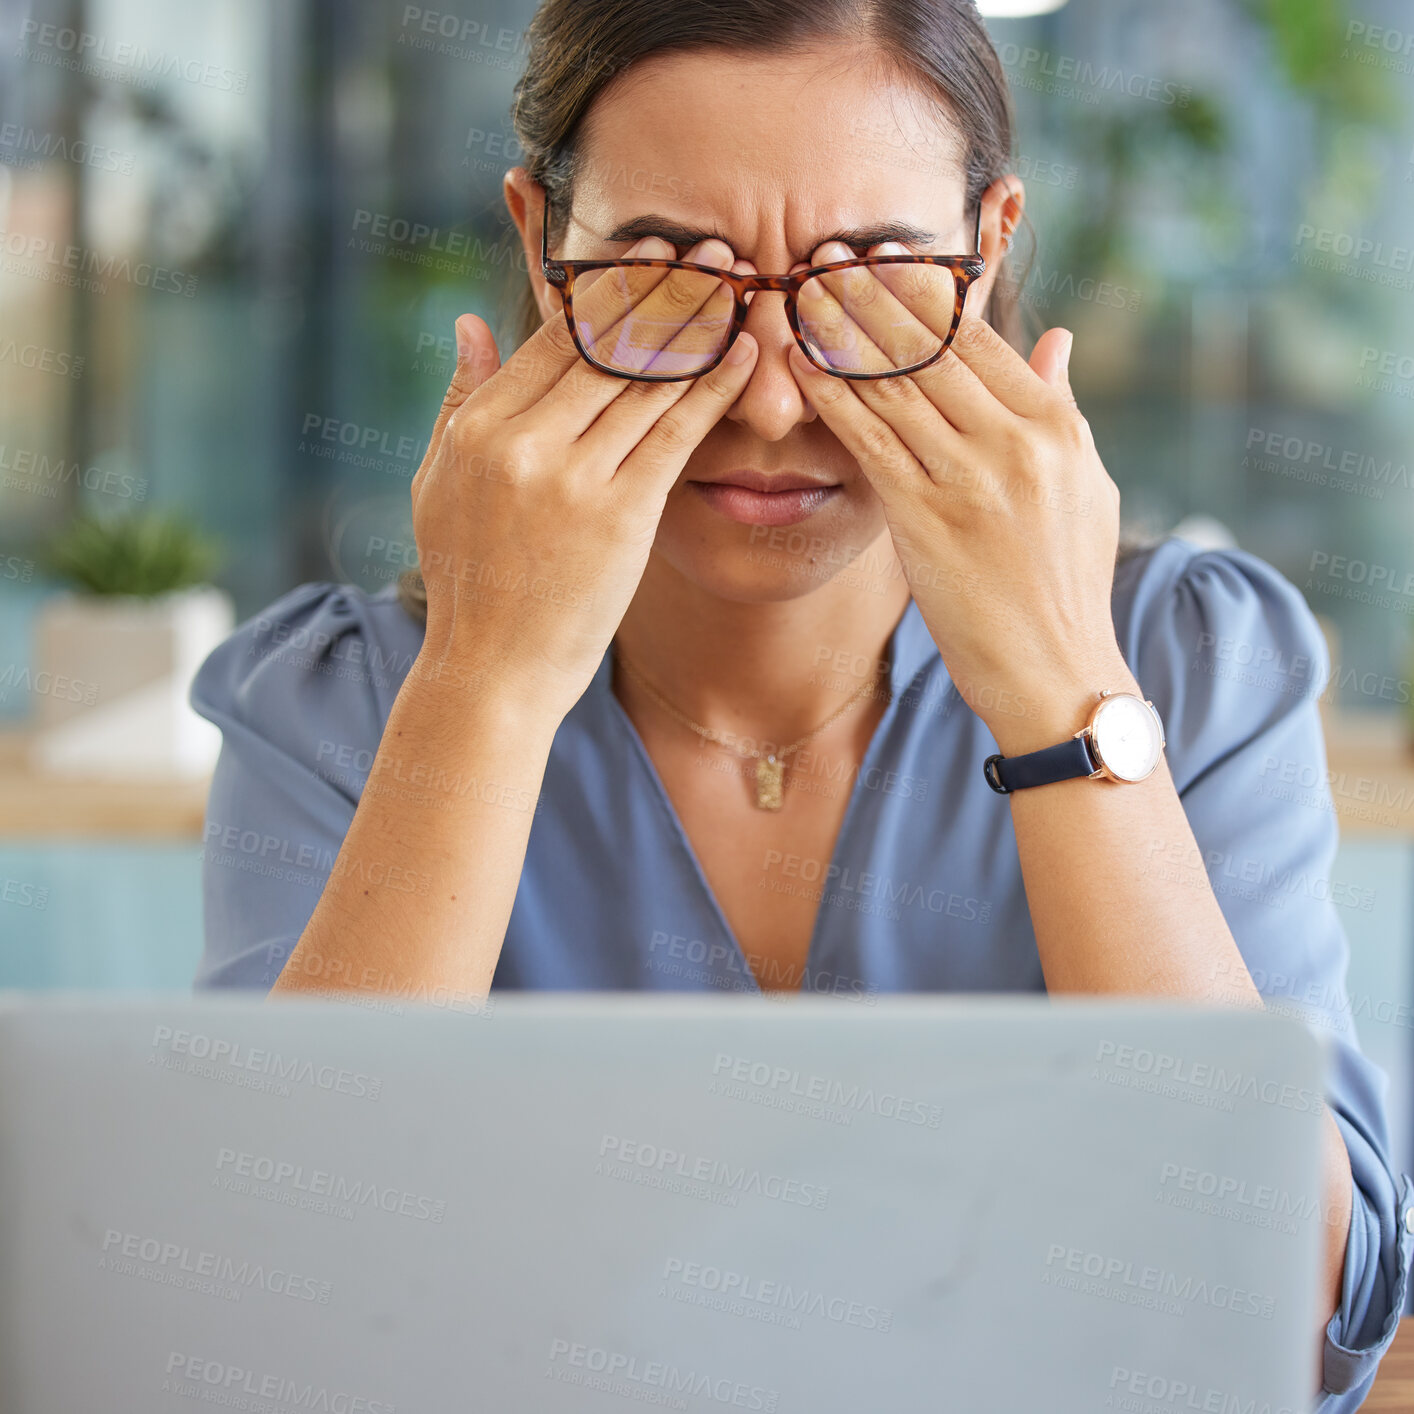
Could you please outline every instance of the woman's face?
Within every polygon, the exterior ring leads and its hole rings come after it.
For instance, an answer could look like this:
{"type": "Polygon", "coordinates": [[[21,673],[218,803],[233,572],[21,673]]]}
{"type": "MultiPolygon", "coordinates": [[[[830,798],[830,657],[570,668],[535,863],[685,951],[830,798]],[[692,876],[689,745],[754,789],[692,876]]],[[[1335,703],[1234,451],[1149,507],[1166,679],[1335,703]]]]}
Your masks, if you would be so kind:
{"type": "MultiPolygon", "coordinates": [[[[810,265],[864,254],[883,234],[854,245],[821,245],[833,232],[863,233],[889,222],[917,229],[902,249],[916,253],[970,253],[976,222],[966,218],[959,135],[918,92],[853,46],[839,45],[791,56],[753,57],[728,51],[665,55],[640,61],[596,101],[583,128],[572,221],[551,254],[564,258],[614,258],[659,226],[670,243],[685,228],[721,233],[742,272],[787,273],[810,265]],[[637,228],[627,239],[606,239],[630,220],[637,228]]],[[[856,562],[856,575],[892,575],[893,553],[879,499],[851,456],[807,402],[786,361],[794,341],[780,293],[754,292],[744,326],[761,348],[746,390],[693,452],[665,504],[653,550],[682,575],[716,596],[743,601],[782,600],[809,593],[856,562]],[[764,508],[758,498],[733,493],[723,485],[744,468],[772,478],[792,473],[828,489],[764,508]]],[[[539,279],[539,190],[520,183],[530,196],[523,236],[544,318],[564,319],[560,294],[539,279]]],[[[984,208],[984,248],[990,271],[968,294],[969,312],[984,309],[997,252],[999,216],[991,201],[984,208]]],[[[702,259],[704,250],[679,241],[656,252],[665,258],[702,259]]]]}

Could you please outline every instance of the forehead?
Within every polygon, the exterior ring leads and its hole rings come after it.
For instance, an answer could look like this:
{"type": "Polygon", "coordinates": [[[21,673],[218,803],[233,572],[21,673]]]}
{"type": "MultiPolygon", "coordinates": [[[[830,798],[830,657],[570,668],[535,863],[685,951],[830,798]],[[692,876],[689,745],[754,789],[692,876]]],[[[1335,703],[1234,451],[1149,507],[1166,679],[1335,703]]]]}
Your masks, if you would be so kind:
{"type": "Polygon", "coordinates": [[[758,243],[808,241],[814,233],[891,216],[942,229],[962,218],[962,134],[917,80],[902,76],[876,52],[840,42],[790,54],[763,55],[711,49],[654,56],[637,63],[596,98],[581,131],[575,208],[610,225],[642,210],[684,219],[709,218],[742,254],[758,243]]]}

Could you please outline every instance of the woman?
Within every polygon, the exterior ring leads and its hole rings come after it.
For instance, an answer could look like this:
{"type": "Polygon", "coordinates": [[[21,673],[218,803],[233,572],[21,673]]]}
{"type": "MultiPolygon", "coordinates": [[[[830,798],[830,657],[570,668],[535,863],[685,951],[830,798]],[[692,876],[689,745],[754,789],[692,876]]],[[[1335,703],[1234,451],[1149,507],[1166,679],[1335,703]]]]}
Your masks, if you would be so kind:
{"type": "Polygon", "coordinates": [[[1008,990],[1141,995],[1263,1005],[1252,976],[1301,978],[1333,1045],[1325,1162],[1322,1411],[1355,1408],[1402,1309],[1410,1253],[1409,1180],[1391,1170],[1378,1073],[1341,1018],[1347,945],[1333,906],[1273,880],[1328,877],[1337,836],[1331,812],[1278,802],[1263,780],[1284,761],[1324,762],[1316,700],[1328,666],[1320,631],[1296,587],[1250,553],[1200,550],[1180,539],[1119,552],[1118,498],[1068,386],[1069,333],[1051,329],[1022,357],[1015,286],[1001,277],[1025,196],[1009,165],[1011,122],[1004,73],[970,2],[547,0],[537,16],[514,119],[527,162],[505,175],[505,197],[529,263],[526,317],[505,363],[481,319],[458,320],[458,364],[411,493],[422,580],[374,595],[327,584],[302,585],[238,630],[202,667],[192,700],[226,734],[207,821],[207,949],[197,984],[386,994],[454,1005],[498,988],[810,990],[868,1002],[880,991],[1008,990]],[[738,275],[795,273],[867,255],[956,256],[956,261],[859,268],[794,291],[799,345],[778,288],[732,291],[715,275],[651,266],[582,271],[558,262],[673,259],[738,275]],[[1091,738],[1119,775],[1094,777],[1076,739],[1105,694],[1127,694],[1123,730],[1091,738]],[[1232,643],[1292,667],[1279,692],[1229,675],[1232,643]]]}

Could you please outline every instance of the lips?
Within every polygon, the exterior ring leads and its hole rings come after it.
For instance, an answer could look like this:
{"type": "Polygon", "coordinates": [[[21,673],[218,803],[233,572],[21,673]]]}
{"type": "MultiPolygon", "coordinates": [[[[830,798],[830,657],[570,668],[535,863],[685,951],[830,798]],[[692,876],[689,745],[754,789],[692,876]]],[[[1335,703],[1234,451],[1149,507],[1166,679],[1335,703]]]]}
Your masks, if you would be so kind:
{"type": "Polygon", "coordinates": [[[838,484],[790,472],[766,473],[750,468],[742,468],[729,471],[710,482],[702,482],[697,484],[710,485],[737,486],[753,491],[773,494],[788,491],[829,489],[838,484]]]}
{"type": "Polygon", "coordinates": [[[812,516],[843,492],[842,486],[791,473],[767,475],[748,468],[727,472],[721,479],[712,482],[692,481],[688,483],[698,495],[723,516],[739,523],[772,526],[793,524],[812,516]]]}

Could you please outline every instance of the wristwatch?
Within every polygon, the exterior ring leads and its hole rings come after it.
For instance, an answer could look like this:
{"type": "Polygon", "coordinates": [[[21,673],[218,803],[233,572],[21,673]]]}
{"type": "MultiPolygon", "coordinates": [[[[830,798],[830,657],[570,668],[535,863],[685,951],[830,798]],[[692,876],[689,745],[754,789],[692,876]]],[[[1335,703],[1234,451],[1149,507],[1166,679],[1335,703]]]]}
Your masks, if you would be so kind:
{"type": "Polygon", "coordinates": [[[1004,794],[1020,789],[1081,777],[1132,783],[1144,780],[1156,769],[1166,743],[1161,718],[1151,702],[1132,693],[1103,690],[1085,725],[1068,740],[1057,745],[1009,758],[993,753],[983,763],[984,778],[994,791],[1004,794]]]}

